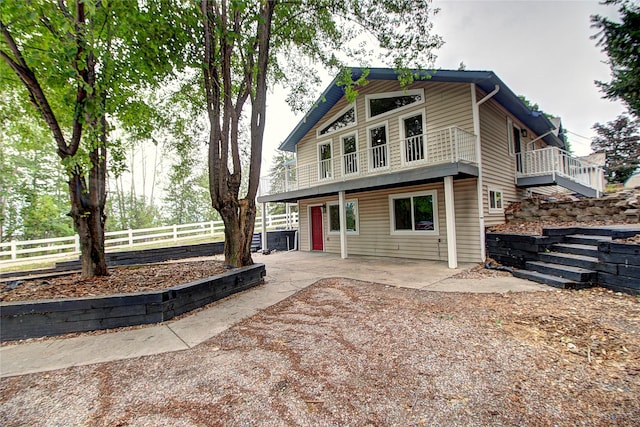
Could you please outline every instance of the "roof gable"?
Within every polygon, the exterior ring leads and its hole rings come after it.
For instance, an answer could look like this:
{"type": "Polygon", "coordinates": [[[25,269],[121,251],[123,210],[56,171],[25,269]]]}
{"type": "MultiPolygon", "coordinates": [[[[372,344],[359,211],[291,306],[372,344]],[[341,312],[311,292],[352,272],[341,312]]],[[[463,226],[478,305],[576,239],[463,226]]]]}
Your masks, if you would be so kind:
{"type": "MultiPolygon", "coordinates": [[[[441,70],[419,72],[424,76],[430,76],[425,82],[474,83],[486,93],[492,92],[497,84],[500,88],[493,98],[539,136],[546,134],[543,138],[548,144],[564,148],[564,143],[557,135],[550,131],[558,128],[542,112],[532,111],[491,71],[441,70]]],[[[336,84],[337,76],[324,91],[312,109],[305,115],[279,147],[282,150],[294,152],[297,144],[329,111],[345,94],[344,88],[336,84]]],[[[397,80],[398,75],[395,70],[387,68],[370,68],[367,80],[397,80]]],[[[364,69],[360,68],[351,68],[353,80],[361,76],[364,69]]]]}

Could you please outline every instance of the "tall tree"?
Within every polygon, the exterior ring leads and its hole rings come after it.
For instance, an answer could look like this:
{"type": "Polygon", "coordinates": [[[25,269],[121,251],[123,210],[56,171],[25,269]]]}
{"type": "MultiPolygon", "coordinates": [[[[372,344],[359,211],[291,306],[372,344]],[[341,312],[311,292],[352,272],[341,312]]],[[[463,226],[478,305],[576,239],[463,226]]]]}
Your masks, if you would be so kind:
{"type": "Polygon", "coordinates": [[[596,83],[604,93],[606,98],[622,100],[627,106],[630,112],[640,119],[640,4],[635,0],[606,0],[603,4],[617,5],[621,21],[617,22],[600,15],[593,15],[591,19],[594,27],[600,31],[591,38],[597,39],[597,45],[602,47],[608,57],[612,75],[611,81],[607,83],[598,81],[596,83]]]}
{"type": "MultiPolygon", "coordinates": [[[[283,82],[292,88],[292,94],[308,94],[308,85],[318,81],[313,65],[336,71],[343,66],[342,57],[351,64],[363,65],[377,54],[363,47],[372,38],[378,41],[382,62],[401,71],[401,83],[409,83],[415,77],[408,67],[422,68],[433,61],[432,51],[441,44],[441,40],[431,35],[431,0],[347,0],[338,2],[331,0],[297,0],[292,2],[273,0],[200,0],[201,29],[204,46],[202,66],[204,87],[210,128],[209,143],[209,185],[213,206],[220,214],[225,225],[225,263],[236,266],[252,264],[250,248],[256,214],[256,197],[260,175],[263,135],[266,122],[266,96],[268,83],[283,82]],[[239,129],[242,118],[249,121],[250,160],[247,191],[241,193],[242,171],[239,129]],[[247,101],[251,110],[244,116],[247,101]]],[[[343,75],[348,97],[353,99],[357,85],[348,72],[343,75]]],[[[304,108],[296,95],[288,98],[296,109],[304,108]]]]}
{"type": "MultiPolygon", "coordinates": [[[[182,58],[182,33],[187,31],[178,25],[170,8],[174,2],[159,0],[140,2],[90,0],[61,0],[57,1],[35,0],[28,2],[0,2],[0,58],[0,63],[14,72],[30,101],[39,113],[53,136],[59,157],[66,170],[71,208],[70,215],[80,239],[83,276],[108,275],[104,254],[104,240],[108,135],[109,128],[108,117],[137,109],[135,95],[141,86],[158,84],[161,77],[172,71],[174,64],[182,58]]],[[[3,79],[0,84],[9,85],[17,82],[3,79]]],[[[138,117],[143,124],[145,118],[138,117]]]]}
{"type": "Polygon", "coordinates": [[[593,127],[597,135],[592,141],[591,147],[594,152],[604,152],[606,155],[606,175],[609,182],[624,183],[634,172],[640,164],[640,120],[621,115],[614,120],[603,125],[597,122],[593,127]]]}

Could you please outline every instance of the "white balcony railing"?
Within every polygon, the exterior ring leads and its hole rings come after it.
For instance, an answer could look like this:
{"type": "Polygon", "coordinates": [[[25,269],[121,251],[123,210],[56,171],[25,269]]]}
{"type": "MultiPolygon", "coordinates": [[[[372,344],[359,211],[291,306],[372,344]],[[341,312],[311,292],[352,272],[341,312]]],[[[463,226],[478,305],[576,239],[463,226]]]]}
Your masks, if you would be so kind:
{"type": "Polygon", "coordinates": [[[365,176],[396,172],[400,170],[461,161],[477,165],[476,144],[476,136],[458,127],[450,127],[395,141],[342,155],[337,157],[336,164],[340,161],[341,167],[333,168],[333,159],[299,165],[295,167],[286,168],[284,172],[276,176],[261,178],[260,195],[276,194],[308,188],[334,181],[351,179],[365,176]]]}
{"type": "Polygon", "coordinates": [[[560,175],[601,192],[603,191],[604,177],[604,173],[603,169],[596,165],[574,158],[567,152],[556,147],[549,147],[516,154],[517,177],[525,177],[547,175],[560,175]]]}

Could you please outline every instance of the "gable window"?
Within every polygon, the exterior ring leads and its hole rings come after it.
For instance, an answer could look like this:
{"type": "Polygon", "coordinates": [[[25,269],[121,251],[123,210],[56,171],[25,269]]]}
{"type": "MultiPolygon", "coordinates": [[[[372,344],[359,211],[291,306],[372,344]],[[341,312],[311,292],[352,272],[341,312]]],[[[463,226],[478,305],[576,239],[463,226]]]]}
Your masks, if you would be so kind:
{"type": "Polygon", "coordinates": [[[383,169],[389,167],[388,158],[388,147],[387,142],[388,138],[387,133],[387,122],[369,127],[367,129],[369,144],[369,169],[383,169]]]}
{"type": "Polygon", "coordinates": [[[503,195],[502,191],[494,188],[488,188],[489,202],[489,213],[500,213],[504,212],[503,205],[503,195]]]}
{"type": "MultiPolygon", "coordinates": [[[[358,209],[357,200],[345,200],[345,209],[346,231],[349,234],[358,234],[358,209]]],[[[334,233],[340,233],[340,227],[339,202],[328,202],[329,222],[329,232],[334,233]]]]}
{"type": "Polygon", "coordinates": [[[321,127],[317,131],[318,136],[325,135],[336,131],[345,128],[356,125],[356,112],[355,105],[351,105],[340,111],[321,127]]]}
{"type": "Polygon", "coordinates": [[[413,112],[400,117],[399,123],[402,141],[401,147],[402,153],[402,161],[405,163],[417,162],[425,159],[426,155],[424,142],[424,110],[417,112],[413,112]]]}
{"type": "Polygon", "coordinates": [[[437,212],[437,191],[426,191],[424,192],[399,194],[389,196],[390,204],[391,230],[391,234],[414,234],[412,233],[438,235],[437,212]]]}
{"type": "Polygon", "coordinates": [[[343,166],[343,175],[352,175],[358,173],[358,164],[357,137],[355,133],[347,135],[341,137],[343,160],[342,164],[343,166]]]}
{"type": "Polygon", "coordinates": [[[424,101],[424,89],[413,89],[413,90],[367,95],[365,99],[367,110],[367,119],[378,117],[408,108],[424,101]]]}
{"type": "Polygon", "coordinates": [[[327,141],[329,142],[318,143],[318,175],[319,180],[331,179],[333,176],[332,151],[332,146],[331,141],[327,141]]]}

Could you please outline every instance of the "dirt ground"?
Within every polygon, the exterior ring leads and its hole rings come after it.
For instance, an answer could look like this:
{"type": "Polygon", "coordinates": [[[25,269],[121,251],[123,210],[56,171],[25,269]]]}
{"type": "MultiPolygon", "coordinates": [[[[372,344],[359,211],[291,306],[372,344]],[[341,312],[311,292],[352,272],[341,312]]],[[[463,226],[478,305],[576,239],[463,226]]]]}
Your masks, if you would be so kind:
{"type": "Polygon", "coordinates": [[[3,379],[0,384],[0,424],[4,426],[217,426],[281,426],[492,425],[608,425],[623,426],[640,425],[640,303],[638,298],[596,288],[592,290],[494,294],[450,294],[398,288],[350,280],[326,279],[259,313],[191,350],[3,379]]]}

